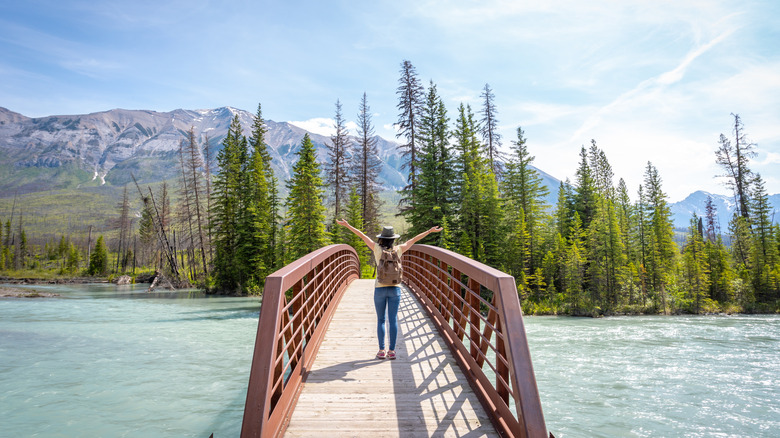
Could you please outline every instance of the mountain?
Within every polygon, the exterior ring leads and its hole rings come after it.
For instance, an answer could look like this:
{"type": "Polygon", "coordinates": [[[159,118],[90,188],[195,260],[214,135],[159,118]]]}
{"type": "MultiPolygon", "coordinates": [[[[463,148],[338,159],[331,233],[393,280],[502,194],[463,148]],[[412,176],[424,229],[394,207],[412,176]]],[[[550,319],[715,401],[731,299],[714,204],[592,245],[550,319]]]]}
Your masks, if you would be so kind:
{"type": "MultiPolygon", "coordinates": [[[[673,217],[673,224],[676,229],[688,229],[692,215],[694,212],[699,217],[704,217],[706,214],[706,205],[708,197],[712,197],[721,229],[725,231],[736,207],[733,197],[724,195],[713,194],[703,191],[696,191],[681,201],[669,204],[673,217]]],[[[769,203],[773,206],[774,210],[780,212],[780,194],[769,195],[769,203]]]]}
{"type": "MultiPolygon", "coordinates": [[[[208,110],[189,110],[179,109],[169,112],[118,109],[83,115],[66,115],[31,118],[0,107],[0,198],[55,189],[98,187],[104,185],[119,187],[131,182],[131,172],[140,182],[149,183],[175,178],[179,171],[178,147],[191,127],[202,144],[207,136],[216,156],[234,116],[238,116],[245,133],[249,138],[254,115],[248,111],[227,107],[208,110]]],[[[309,132],[290,123],[267,120],[266,140],[273,158],[272,165],[281,183],[288,179],[303,137],[307,132],[315,145],[320,163],[326,160],[326,144],[330,143],[329,137],[309,132]]],[[[731,197],[697,190],[682,201],[670,204],[674,225],[678,230],[687,228],[693,212],[704,217],[707,197],[712,196],[722,228],[726,228],[734,207],[731,197]]],[[[379,180],[386,190],[398,190],[407,183],[401,168],[401,157],[397,144],[377,136],[378,151],[383,164],[379,180]]],[[[560,181],[537,168],[549,193],[546,200],[551,210],[555,208],[560,181]]],[[[780,194],[770,196],[770,204],[780,209],[780,194]]]]}
{"type": "MultiPolygon", "coordinates": [[[[174,178],[179,170],[178,146],[192,126],[198,141],[205,142],[207,136],[216,154],[234,116],[238,116],[247,137],[251,135],[253,113],[229,107],[210,110],[176,110],[169,112],[117,109],[84,115],[71,115],[30,118],[0,107],[0,197],[45,190],[107,184],[120,186],[131,182],[131,172],[140,182],[149,183],[174,178]]],[[[272,165],[281,182],[289,177],[303,136],[308,132],[289,123],[267,120],[266,140],[273,158],[272,165]]],[[[399,189],[407,183],[400,169],[401,156],[395,143],[377,137],[380,158],[384,162],[379,181],[386,189],[399,189]]],[[[309,132],[321,163],[326,159],[326,143],[330,143],[330,138],[309,132]]]]}

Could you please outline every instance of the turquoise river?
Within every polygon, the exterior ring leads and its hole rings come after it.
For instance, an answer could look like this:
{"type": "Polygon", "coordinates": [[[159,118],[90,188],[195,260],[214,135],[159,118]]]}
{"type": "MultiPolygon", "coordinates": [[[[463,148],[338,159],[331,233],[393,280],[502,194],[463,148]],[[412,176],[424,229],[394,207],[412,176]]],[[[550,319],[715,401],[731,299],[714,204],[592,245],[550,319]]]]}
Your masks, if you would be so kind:
{"type": "MultiPolygon", "coordinates": [[[[239,435],[260,304],[257,298],[208,297],[196,292],[146,293],[141,286],[99,285],[31,286],[38,291],[59,293],[56,298],[0,298],[0,437],[209,437],[235,437],[239,435]]],[[[705,316],[581,318],[551,317],[524,318],[548,429],[559,437],[780,437],[780,316],[765,316],[705,316]]]]}

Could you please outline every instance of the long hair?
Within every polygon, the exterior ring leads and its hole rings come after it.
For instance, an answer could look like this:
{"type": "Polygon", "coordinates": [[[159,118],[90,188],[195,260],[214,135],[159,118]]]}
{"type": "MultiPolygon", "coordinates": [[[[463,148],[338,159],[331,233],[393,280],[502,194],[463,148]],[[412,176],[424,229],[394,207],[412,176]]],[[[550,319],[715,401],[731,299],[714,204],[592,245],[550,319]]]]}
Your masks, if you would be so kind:
{"type": "Polygon", "coordinates": [[[382,249],[387,249],[389,250],[393,248],[393,244],[395,240],[396,239],[378,238],[378,243],[382,249]]]}

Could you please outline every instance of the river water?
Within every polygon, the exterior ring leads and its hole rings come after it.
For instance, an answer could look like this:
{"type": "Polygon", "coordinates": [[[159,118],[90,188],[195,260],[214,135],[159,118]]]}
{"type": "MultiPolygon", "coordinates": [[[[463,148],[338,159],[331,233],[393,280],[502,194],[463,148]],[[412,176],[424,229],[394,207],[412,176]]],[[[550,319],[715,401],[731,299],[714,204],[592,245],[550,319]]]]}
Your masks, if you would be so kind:
{"type": "MultiPolygon", "coordinates": [[[[145,293],[143,287],[106,285],[34,286],[35,290],[60,293],[62,297],[0,299],[0,436],[50,437],[99,436],[209,437],[235,437],[239,435],[260,304],[257,298],[206,297],[196,292],[145,293]]],[[[780,437],[780,316],[679,316],[673,317],[620,317],[597,319],[557,317],[525,317],[525,323],[548,428],[558,437],[780,437]]]]}

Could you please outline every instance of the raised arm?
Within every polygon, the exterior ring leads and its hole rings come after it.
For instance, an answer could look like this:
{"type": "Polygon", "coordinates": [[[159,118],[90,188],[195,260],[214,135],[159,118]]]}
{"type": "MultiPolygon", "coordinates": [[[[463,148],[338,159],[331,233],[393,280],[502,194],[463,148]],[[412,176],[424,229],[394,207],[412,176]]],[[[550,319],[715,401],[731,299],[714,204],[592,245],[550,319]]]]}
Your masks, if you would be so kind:
{"type": "Polygon", "coordinates": [[[402,252],[406,252],[413,245],[418,241],[427,236],[428,234],[442,231],[442,227],[437,226],[430,229],[424,232],[419,234],[411,239],[405,242],[404,244],[400,245],[402,252]]]}
{"type": "Polygon", "coordinates": [[[347,221],[342,219],[343,220],[336,220],[336,223],[345,227],[363,240],[369,248],[372,252],[374,249],[375,242],[366,235],[361,231],[357,229],[350,225],[347,221]]]}

